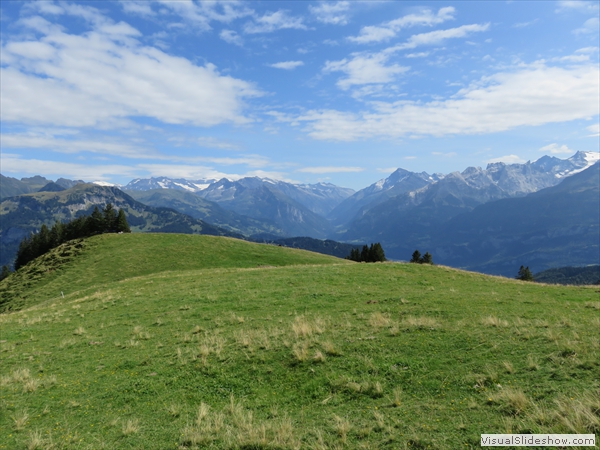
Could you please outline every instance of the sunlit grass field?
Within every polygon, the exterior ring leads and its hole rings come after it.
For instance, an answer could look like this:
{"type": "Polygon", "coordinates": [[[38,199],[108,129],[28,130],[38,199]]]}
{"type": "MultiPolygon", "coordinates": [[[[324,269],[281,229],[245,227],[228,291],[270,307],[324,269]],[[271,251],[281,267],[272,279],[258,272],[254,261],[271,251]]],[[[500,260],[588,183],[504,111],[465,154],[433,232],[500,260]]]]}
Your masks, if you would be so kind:
{"type": "Polygon", "coordinates": [[[539,285],[434,266],[392,263],[360,264],[302,251],[209,236],[139,235],[101,235],[80,244],[80,249],[63,248],[32,264],[27,277],[14,275],[1,283],[2,292],[25,309],[0,315],[1,397],[0,448],[7,449],[387,449],[478,449],[481,433],[600,433],[600,288],[539,285]]]}

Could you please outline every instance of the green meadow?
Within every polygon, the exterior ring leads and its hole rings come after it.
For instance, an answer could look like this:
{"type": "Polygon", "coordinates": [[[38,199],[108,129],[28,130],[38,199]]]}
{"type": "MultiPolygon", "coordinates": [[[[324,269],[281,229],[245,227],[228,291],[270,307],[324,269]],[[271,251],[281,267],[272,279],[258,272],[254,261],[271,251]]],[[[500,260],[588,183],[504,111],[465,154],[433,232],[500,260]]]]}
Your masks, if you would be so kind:
{"type": "Polygon", "coordinates": [[[409,449],[478,449],[481,433],[591,433],[600,434],[600,288],[535,284],[437,266],[391,263],[361,264],[313,253],[219,237],[165,234],[104,235],[62,245],[0,283],[4,312],[0,316],[0,449],[409,449]]]}

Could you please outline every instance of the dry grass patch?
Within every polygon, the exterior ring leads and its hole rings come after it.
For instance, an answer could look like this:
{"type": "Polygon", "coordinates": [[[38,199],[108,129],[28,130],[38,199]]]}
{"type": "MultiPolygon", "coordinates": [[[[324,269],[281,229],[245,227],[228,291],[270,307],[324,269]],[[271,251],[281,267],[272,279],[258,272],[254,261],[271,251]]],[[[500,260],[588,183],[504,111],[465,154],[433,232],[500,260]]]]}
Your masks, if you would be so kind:
{"type": "Polygon", "coordinates": [[[502,389],[498,394],[493,395],[488,399],[493,403],[497,403],[501,405],[505,412],[514,415],[518,415],[524,412],[525,410],[531,403],[529,399],[521,389],[515,388],[502,389]]]}
{"type": "Polygon", "coordinates": [[[557,409],[556,414],[559,423],[567,430],[571,433],[581,434],[590,433],[596,433],[600,432],[600,391],[594,392],[591,391],[577,398],[571,397],[563,397],[554,401],[557,409]]]}
{"type": "Polygon", "coordinates": [[[421,316],[422,317],[408,316],[402,320],[401,327],[408,329],[427,329],[432,330],[440,327],[441,325],[439,321],[436,318],[421,316]]]}
{"type": "Polygon", "coordinates": [[[48,445],[44,439],[41,431],[37,430],[30,432],[26,444],[27,450],[40,450],[50,448],[52,447],[52,444],[48,445]]]}
{"type": "Polygon", "coordinates": [[[370,315],[369,320],[368,322],[371,327],[379,329],[379,328],[388,327],[392,322],[388,315],[385,315],[380,312],[375,312],[370,315]]]}
{"type": "Polygon", "coordinates": [[[137,434],[140,430],[141,428],[139,423],[139,419],[129,419],[123,424],[122,431],[121,429],[123,437],[124,436],[128,436],[133,434],[137,434]]]}
{"type": "Polygon", "coordinates": [[[294,333],[297,338],[303,338],[312,336],[314,334],[319,334],[323,333],[325,328],[325,324],[324,320],[318,317],[313,320],[308,319],[303,315],[301,316],[296,316],[292,325],[292,329],[294,333]]]}
{"type": "Polygon", "coordinates": [[[495,316],[488,316],[481,319],[481,324],[485,326],[487,326],[499,328],[504,328],[509,326],[509,325],[508,321],[499,318],[495,316]]]}
{"type": "Polygon", "coordinates": [[[29,420],[29,415],[26,409],[24,409],[17,412],[11,417],[13,421],[13,427],[15,431],[20,431],[24,429],[29,420]]]}

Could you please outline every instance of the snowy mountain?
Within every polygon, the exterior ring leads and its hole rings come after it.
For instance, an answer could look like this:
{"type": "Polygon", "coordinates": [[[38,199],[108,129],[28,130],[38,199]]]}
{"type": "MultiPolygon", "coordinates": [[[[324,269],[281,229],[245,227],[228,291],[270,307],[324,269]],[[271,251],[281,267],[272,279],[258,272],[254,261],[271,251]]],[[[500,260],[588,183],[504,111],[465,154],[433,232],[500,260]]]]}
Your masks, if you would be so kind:
{"type": "Polygon", "coordinates": [[[131,181],[125,186],[124,185],[123,190],[130,190],[145,191],[157,189],[172,189],[191,192],[198,192],[207,188],[212,183],[216,182],[216,179],[202,179],[194,181],[183,179],[172,179],[165,177],[153,177],[148,179],[135,179],[131,181]]]}
{"type": "Polygon", "coordinates": [[[565,160],[549,156],[544,156],[536,161],[519,164],[491,163],[484,169],[477,167],[470,167],[461,172],[454,172],[447,175],[410,172],[399,168],[387,178],[383,179],[356,193],[338,205],[328,216],[334,225],[341,226],[361,218],[370,210],[384,203],[390,208],[407,208],[428,201],[433,202],[445,197],[452,200],[452,205],[470,208],[492,200],[522,196],[539,190],[557,185],[566,177],[576,174],[590,167],[600,159],[599,152],[579,152],[565,160]],[[396,197],[390,204],[385,203],[396,197]]]}

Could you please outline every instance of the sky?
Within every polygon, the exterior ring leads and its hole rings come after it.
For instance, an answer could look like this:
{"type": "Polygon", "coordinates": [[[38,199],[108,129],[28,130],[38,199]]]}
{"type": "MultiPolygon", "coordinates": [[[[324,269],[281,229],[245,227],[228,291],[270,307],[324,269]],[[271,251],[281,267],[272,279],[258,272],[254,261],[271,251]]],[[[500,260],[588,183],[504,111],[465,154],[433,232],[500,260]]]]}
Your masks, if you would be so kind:
{"type": "Polygon", "coordinates": [[[398,167],[417,172],[446,173],[493,162],[520,163],[547,155],[566,158],[578,151],[600,151],[599,1],[294,1],[170,1],[1,2],[0,170],[3,175],[19,178],[37,175],[124,184],[135,178],[163,176],[193,180],[258,176],[300,183],[328,182],[358,190],[387,176],[398,167]]]}

